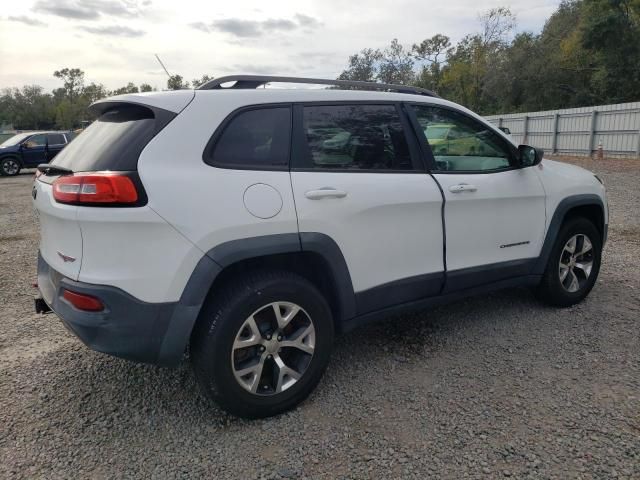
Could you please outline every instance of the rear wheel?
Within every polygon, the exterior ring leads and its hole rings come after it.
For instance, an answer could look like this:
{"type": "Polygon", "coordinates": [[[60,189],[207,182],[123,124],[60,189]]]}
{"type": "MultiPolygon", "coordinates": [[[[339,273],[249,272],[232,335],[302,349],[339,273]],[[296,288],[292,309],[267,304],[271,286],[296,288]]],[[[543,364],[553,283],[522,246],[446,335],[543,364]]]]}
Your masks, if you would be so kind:
{"type": "Polygon", "coordinates": [[[21,168],[19,161],[13,157],[3,158],[5,159],[0,160],[0,174],[7,176],[15,176],[20,172],[21,168]]]}
{"type": "Polygon", "coordinates": [[[591,221],[584,218],[574,218],[565,223],[561,229],[551,254],[542,280],[536,292],[538,297],[546,303],[556,306],[565,307],[578,303],[586,297],[593,287],[597,278],[600,268],[602,243],[600,234],[591,221]]]}
{"type": "Polygon", "coordinates": [[[206,395],[232,414],[253,418],[275,415],[293,407],[305,399],[318,383],[328,363],[334,334],[330,308],[315,286],[300,276],[287,272],[255,272],[237,279],[212,297],[205,308],[192,338],[191,349],[195,374],[206,395]]]}

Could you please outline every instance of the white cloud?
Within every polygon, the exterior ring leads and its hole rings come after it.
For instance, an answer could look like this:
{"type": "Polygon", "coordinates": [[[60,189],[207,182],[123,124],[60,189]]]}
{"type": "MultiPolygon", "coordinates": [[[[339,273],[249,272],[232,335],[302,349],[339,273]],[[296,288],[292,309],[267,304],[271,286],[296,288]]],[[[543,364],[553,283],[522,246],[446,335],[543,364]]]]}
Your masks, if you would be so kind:
{"type": "MultiPolygon", "coordinates": [[[[233,73],[266,73],[305,76],[336,77],[345,66],[348,56],[366,47],[384,47],[396,36],[402,44],[412,44],[438,33],[449,35],[455,41],[467,34],[478,30],[478,14],[503,2],[490,0],[460,0],[435,4],[421,0],[397,0],[393,2],[346,2],[342,0],[275,0],[267,4],[257,0],[241,2],[212,2],[208,0],[96,0],[10,0],[3,2],[4,20],[0,19],[0,88],[37,83],[48,89],[59,86],[52,72],[63,67],[78,67],[85,71],[88,80],[104,83],[108,88],[116,88],[130,81],[164,87],[166,83],[153,54],[158,53],[171,73],[179,73],[188,80],[207,74],[216,76],[233,73]]],[[[511,8],[518,17],[519,28],[539,31],[546,19],[557,7],[559,1],[511,0],[511,8]]]]}
{"type": "Polygon", "coordinates": [[[99,26],[79,26],[78,28],[87,32],[99,35],[116,36],[132,38],[135,37],[139,37],[145,34],[144,30],[134,29],[126,26],[120,25],[103,25],[99,26]]]}

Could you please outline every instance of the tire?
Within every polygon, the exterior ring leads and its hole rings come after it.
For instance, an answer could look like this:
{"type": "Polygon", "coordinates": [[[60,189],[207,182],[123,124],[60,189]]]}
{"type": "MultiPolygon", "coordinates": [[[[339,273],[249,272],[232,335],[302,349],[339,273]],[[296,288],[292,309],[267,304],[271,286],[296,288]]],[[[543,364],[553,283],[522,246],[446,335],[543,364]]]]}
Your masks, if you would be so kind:
{"type": "Polygon", "coordinates": [[[13,157],[8,157],[0,160],[0,174],[4,176],[14,176],[18,174],[21,170],[21,166],[19,160],[13,157]]]}
{"type": "Polygon", "coordinates": [[[305,399],[314,389],[320,380],[329,362],[334,334],[332,314],[326,301],[314,285],[302,277],[287,271],[255,271],[235,278],[221,290],[210,296],[200,316],[191,338],[191,358],[196,377],[205,394],[229,413],[246,418],[261,418],[276,415],[294,407],[305,399]],[[284,323],[288,319],[288,324],[282,329],[277,328],[280,320],[284,323]],[[256,368],[245,376],[241,377],[242,372],[256,368]],[[261,361],[263,368],[253,367],[261,361]],[[280,331],[282,335],[282,343],[278,342],[280,331]]]}
{"type": "Polygon", "coordinates": [[[597,278],[601,264],[602,242],[600,234],[592,222],[583,217],[576,217],[567,221],[561,228],[550,256],[541,282],[536,290],[536,296],[543,302],[553,306],[566,307],[579,303],[587,296],[593,287],[597,278]],[[568,242],[576,238],[574,249],[576,253],[586,250],[586,252],[580,255],[570,253],[571,246],[568,242]],[[585,237],[591,245],[591,250],[587,247],[585,237]],[[589,261],[591,265],[588,269],[589,261]],[[585,270],[589,270],[588,275],[585,270]]]}

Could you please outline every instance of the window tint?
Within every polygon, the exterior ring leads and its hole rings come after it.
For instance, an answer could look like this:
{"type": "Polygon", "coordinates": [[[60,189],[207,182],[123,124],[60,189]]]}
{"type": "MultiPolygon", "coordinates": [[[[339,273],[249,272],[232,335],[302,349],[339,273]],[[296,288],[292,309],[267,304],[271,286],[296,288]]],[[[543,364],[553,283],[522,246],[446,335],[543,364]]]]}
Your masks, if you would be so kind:
{"type": "Polygon", "coordinates": [[[61,134],[48,134],[47,137],[49,146],[50,145],[61,145],[66,143],[65,140],[64,136],[61,134]]]}
{"type": "Polygon", "coordinates": [[[482,172],[503,169],[510,166],[511,150],[503,138],[481,123],[463,114],[443,108],[427,106],[419,106],[413,105],[418,122],[422,128],[428,141],[435,159],[438,170],[443,171],[473,171],[482,172]]]}
{"type": "Polygon", "coordinates": [[[306,106],[303,110],[303,130],[308,148],[308,166],[316,168],[336,168],[350,170],[409,170],[413,169],[407,141],[404,135],[399,114],[394,105],[335,105],[333,106],[306,106]]]}
{"type": "Polygon", "coordinates": [[[136,171],[140,153],[159,130],[175,117],[174,113],[158,109],[154,111],[148,108],[136,105],[124,104],[112,108],[104,113],[55,156],[52,164],[72,169],[74,172],[108,170],[121,171],[136,171]]]}
{"type": "Polygon", "coordinates": [[[39,146],[45,146],[46,142],[46,138],[44,134],[38,134],[40,135],[35,135],[29,138],[25,143],[27,147],[31,148],[39,146]]]}
{"type": "Polygon", "coordinates": [[[235,115],[226,126],[216,142],[211,155],[205,155],[205,162],[211,165],[229,168],[274,168],[279,169],[288,168],[290,141],[291,121],[290,107],[273,107],[245,111],[235,115]]]}

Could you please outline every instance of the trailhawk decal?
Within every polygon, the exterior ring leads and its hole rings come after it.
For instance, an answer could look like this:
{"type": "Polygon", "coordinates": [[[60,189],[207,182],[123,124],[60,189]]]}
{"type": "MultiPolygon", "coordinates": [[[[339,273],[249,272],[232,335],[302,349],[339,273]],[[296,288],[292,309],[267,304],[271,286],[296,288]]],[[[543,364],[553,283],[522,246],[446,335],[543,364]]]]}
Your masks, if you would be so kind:
{"type": "Polygon", "coordinates": [[[501,249],[524,245],[530,244],[530,241],[522,241],[524,242],[519,242],[508,244],[500,245],[500,247],[501,249]]]}

